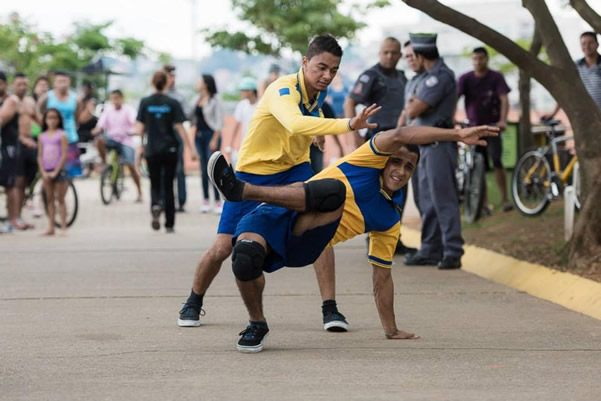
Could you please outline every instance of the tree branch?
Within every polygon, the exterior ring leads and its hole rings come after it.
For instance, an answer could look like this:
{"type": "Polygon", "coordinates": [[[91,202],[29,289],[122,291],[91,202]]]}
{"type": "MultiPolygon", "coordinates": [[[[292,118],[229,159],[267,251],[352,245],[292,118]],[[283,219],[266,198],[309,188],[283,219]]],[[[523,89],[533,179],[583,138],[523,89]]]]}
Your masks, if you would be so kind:
{"type": "Polygon", "coordinates": [[[459,30],[484,42],[506,56],[509,60],[522,69],[532,71],[534,78],[546,87],[552,85],[553,76],[552,72],[553,68],[540,60],[534,55],[521,47],[508,38],[496,31],[484,25],[473,18],[467,16],[434,0],[402,0],[408,5],[413,8],[420,10],[435,19],[439,21],[454,27],[459,30]]]}
{"type": "Polygon", "coordinates": [[[601,16],[591,8],[585,0],[570,0],[569,3],[572,7],[581,17],[584,20],[598,33],[601,33],[601,16]]]}
{"type": "Polygon", "coordinates": [[[523,5],[532,15],[535,21],[536,27],[542,40],[550,59],[552,65],[564,69],[572,69],[575,71],[575,65],[564,42],[557,26],[545,2],[538,0],[522,0],[523,5]]]}

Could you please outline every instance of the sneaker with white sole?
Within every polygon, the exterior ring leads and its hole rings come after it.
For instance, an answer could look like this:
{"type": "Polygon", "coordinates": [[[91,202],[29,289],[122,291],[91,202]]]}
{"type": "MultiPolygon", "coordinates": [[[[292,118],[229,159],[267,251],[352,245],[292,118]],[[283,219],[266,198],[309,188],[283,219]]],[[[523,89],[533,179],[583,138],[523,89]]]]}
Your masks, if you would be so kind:
{"type": "Polygon", "coordinates": [[[224,198],[229,201],[242,201],[243,190],[245,182],[236,177],[234,170],[221,152],[218,151],[213,153],[208,162],[208,176],[212,183],[219,191],[224,198]]]}
{"type": "Polygon", "coordinates": [[[160,229],[160,223],[159,218],[160,220],[161,210],[162,212],[160,205],[155,205],[151,207],[151,212],[152,218],[151,225],[152,227],[155,231],[160,229]]]}
{"type": "Polygon", "coordinates": [[[179,313],[178,326],[181,327],[196,327],[200,326],[200,316],[204,316],[205,312],[200,305],[189,303],[185,303],[179,313]]]}
{"type": "Polygon", "coordinates": [[[221,201],[217,201],[214,206],[213,210],[214,214],[219,215],[221,215],[223,210],[223,205],[221,201]]]}
{"type": "Polygon", "coordinates": [[[324,330],[332,332],[345,332],[349,330],[350,326],[343,315],[338,312],[330,312],[323,315],[324,330]]]}
{"type": "Polygon", "coordinates": [[[238,334],[241,336],[237,344],[237,350],[244,353],[257,353],[262,351],[263,349],[264,342],[270,331],[266,322],[249,322],[249,326],[238,334]]]}
{"type": "Polygon", "coordinates": [[[201,205],[200,208],[200,212],[203,213],[208,213],[210,209],[210,204],[208,200],[204,200],[201,205]]]}

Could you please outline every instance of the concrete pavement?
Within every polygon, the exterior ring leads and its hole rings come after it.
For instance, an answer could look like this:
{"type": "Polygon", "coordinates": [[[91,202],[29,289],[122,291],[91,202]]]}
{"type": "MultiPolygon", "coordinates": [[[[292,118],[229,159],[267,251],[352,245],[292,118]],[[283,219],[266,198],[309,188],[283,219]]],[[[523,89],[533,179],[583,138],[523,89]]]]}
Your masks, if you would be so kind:
{"type": "Polygon", "coordinates": [[[188,186],[192,198],[186,214],[177,216],[175,236],[151,231],[147,204],[135,205],[132,185],[123,200],[107,207],[100,204],[97,180],[76,182],[81,200],[79,217],[67,238],[39,238],[45,222],[36,221],[37,230],[0,237],[0,400],[360,400],[601,400],[601,322],[462,271],[441,272],[433,268],[406,268],[399,258],[394,268],[396,316],[400,327],[423,336],[418,341],[393,341],[384,339],[371,292],[371,269],[365,260],[364,240],[359,238],[336,247],[338,303],[352,325],[350,333],[327,333],[321,329],[320,297],[312,268],[286,269],[267,277],[265,308],[271,330],[263,354],[251,355],[236,353],[237,333],[244,328],[246,316],[228,261],[205,298],[206,315],[200,328],[179,328],[176,324],[178,310],[188,295],[195,264],[213,237],[218,217],[199,214],[199,178],[190,176],[188,186]]]}

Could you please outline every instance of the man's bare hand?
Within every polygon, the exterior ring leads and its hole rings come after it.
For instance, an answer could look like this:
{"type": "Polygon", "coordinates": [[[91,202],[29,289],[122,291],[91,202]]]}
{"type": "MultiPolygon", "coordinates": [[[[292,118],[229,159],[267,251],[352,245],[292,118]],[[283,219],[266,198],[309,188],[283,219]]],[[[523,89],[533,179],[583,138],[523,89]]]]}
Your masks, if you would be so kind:
{"type": "Polygon", "coordinates": [[[396,331],[390,333],[386,333],[386,338],[389,339],[395,340],[402,339],[419,339],[420,337],[412,333],[405,332],[401,330],[394,330],[396,331]]]}
{"type": "Polygon", "coordinates": [[[477,145],[486,146],[487,144],[485,137],[494,137],[498,136],[500,131],[499,127],[485,126],[479,126],[475,127],[464,128],[460,129],[458,133],[461,141],[468,145],[477,145]]]}
{"type": "Polygon", "coordinates": [[[325,151],[325,136],[316,136],[313,138],[313,142],[312,142],[314,146],[318,147],[319,150],[323,152],[325,151]]]}
{"type": "Polygon", "coordinates": [[[377,128],[377,124],[373,123],[368,123],[367,120],[381,110],[381,106],[377,106],[375,103],[370,106],[363,109],[361,113],[351,119],[349,124],[351,129],[352,130],[356,131],[361,129],[366,128],[372,129],[377,128]]]}

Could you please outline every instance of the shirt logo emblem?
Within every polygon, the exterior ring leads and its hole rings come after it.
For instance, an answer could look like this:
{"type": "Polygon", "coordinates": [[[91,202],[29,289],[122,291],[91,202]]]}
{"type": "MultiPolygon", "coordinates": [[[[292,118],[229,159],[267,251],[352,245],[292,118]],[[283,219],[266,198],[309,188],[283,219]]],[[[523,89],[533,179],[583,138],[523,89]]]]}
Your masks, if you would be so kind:
{"type": "Polygon", "coordinates": [[[431,87],[433,87],[437,85],[439,81],[438,80],[436,76],[430,76],[425,82],[426,86],[431,87]]]}
{"type": "Polygon", "coordinates": [[[289,88],[283,88],[279,89],[279,95],[282,96],[286,95],[290,95],[290,91],[289,88]]]}

